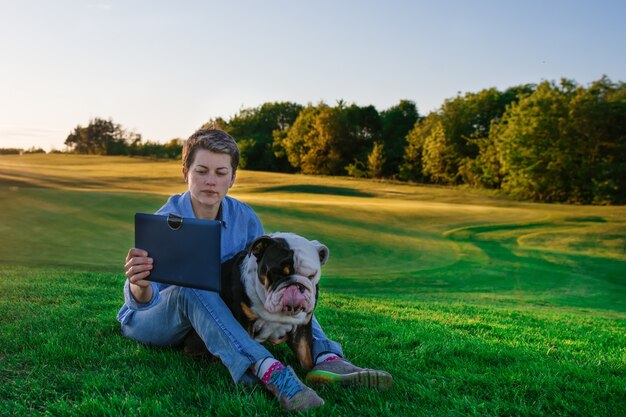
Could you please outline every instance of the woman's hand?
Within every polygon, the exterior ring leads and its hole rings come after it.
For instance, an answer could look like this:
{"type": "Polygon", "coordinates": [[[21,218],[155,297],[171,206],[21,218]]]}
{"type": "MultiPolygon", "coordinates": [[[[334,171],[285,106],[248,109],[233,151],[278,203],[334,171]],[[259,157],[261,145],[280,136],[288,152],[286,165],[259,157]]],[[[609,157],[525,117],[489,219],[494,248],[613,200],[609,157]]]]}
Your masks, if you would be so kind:
{"type": "Polygon", "coordinates": [[[130,282],[130,286],[131,292],[136,301],[143,304],[149,302],[152,297],[152,293],[151,282],[145,279],[148,277],[153,266],[153,259],[148,257],[148,253],[144,250],[136,248],[130,249],[126,258],[125,269],[125,273],[130,282]]]}

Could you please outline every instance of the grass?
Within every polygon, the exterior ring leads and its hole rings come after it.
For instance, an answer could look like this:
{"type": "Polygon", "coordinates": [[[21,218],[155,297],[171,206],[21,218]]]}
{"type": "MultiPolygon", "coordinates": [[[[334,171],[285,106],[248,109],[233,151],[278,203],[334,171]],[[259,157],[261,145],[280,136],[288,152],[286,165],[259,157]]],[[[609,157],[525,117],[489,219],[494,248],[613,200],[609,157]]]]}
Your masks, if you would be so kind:
{"type": "MultiPolygon", "coordinates": [[[[490,193],[442,187],[420,187],[394,183],[241,171],[232,194],[254,206],[268,231],[293,231],[329,245],[331,257],[323,272],[318,317],[328,335],[342,344],[349,358],[359,365],[386,369],[394,374],[396,385],[387,393],[326,387],[317,390],[328,404],[310,415],[369,416],[471,415],[504,416],[578,415],[621,416],[626,404],[626,208],[533,204],[511,201],[490,193]]],[[[178,163],[137,159],[52,155],[0,156],[0,415],[281,415],[280,407],[259,387],[235,386],[220,363],[192,360],[176,350],[146,348],[122,337],[114,317],[122,302],[122,261],[132,242],[132,218],[135,211],[153,212],[170,194],[183,191],[178,163]]],[[[281,345],[275,353],[293,363],[293,356],[281,345]]]]}

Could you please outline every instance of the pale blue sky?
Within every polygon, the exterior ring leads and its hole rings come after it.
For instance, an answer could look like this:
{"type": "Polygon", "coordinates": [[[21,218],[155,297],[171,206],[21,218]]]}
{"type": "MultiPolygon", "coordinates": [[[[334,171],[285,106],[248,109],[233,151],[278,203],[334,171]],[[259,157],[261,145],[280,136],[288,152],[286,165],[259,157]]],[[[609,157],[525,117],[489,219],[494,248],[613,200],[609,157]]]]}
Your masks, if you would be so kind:
{"type": "Polygon", "coordinates": [[[64,140],[77,124],[85,125],[94,117],[111,118],[124,127],[142,134],[145,140],[165,141],[175,137],[185,138],[208,119],[220,116],[228,118],[244,107],[254,107],[269,101],[291,101],[303,104],[342,100],[360,105],[373,104],[380,112],[406,98],[415,101],[421,114],[437,109],[444,101],[460,92],[476,91],[493,86],[502,89],[518,84],[570,78],[584,85],[606,74],[614,81],[626,81],[626,0],[567,1],[563,0],[382,1],[265,1],[29,0],[0,0],[0,147],[31,147],[63,149],[64,140]]]}

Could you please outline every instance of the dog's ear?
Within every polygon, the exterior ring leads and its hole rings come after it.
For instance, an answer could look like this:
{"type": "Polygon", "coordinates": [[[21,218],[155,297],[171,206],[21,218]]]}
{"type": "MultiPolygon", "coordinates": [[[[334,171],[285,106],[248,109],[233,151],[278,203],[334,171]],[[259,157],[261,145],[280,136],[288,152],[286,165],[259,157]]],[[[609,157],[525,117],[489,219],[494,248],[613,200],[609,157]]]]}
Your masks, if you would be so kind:
{"type": "Polygon", "coordinates": [[[265,251],[270,245],[274,241],[270,236],[265,235],[258,238],[251,244],[250,249],[250,253],[256,257],[259,262],[265,251]]]}
{"type": "Polygon", "coordinates": [[[328,247],[316,240],[309,241],[316,249],[319,255],[320,260],[320,264],[323,265],[326,263],[329,257],[329,251],[328,247]]]}

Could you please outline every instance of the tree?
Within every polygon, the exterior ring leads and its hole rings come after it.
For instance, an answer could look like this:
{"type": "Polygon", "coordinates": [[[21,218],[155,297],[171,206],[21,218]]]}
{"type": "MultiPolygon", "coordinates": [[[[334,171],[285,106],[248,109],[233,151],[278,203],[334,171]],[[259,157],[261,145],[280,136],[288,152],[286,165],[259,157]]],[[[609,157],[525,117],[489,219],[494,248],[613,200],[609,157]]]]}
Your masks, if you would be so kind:
{"type": "Polygon", "coordinates": [[[576,184],[569,199],[576,201],[599,203],[626,203],[626,83],[614,83],[606,76],[594,82],[587,88],[577,88],[569,104],[569,118],[572,135],[578,138],[574,158],[580,165],[578,169],[572,173],[576,184]]]}
{"type": "Polygon", "coordinates": [[[431,134],[434,127],[439,123],[439,115],[432,111],[429,115],[417,122],[408,134],[406,138],[407,142],[404,153],[402,162],[399,169],[399,179],[421,182],[429,180],[424,174],[423,163],[424,145],[427,139],[431,134]]]}
{"type": "MultiPolygon", "coordinates": [[[[373,105],[362,107],[353,104],[349,106],[342,108],[338,106],[345,114],[345,129],[347,132],[340,143],[344,146],[341,150],[342,158],[342,167],[345,171],[350,161],[366,161],[369,168],[369,155],[376,143],[383,144],[381,135],[382,131],[381,116],[373,105]]],[[[382,167],[380,167],[380,172],[378,176],[382,176],[382,167]]],[[[381,153],[380,157],[384,160],[384,157],[381,153]]]]}
{"type": "Polygon", "coordinates": [[[380,121],[378,113],[373,106],[360,107],[354,104],[347,106],[342,100],[334,108],[322,103],[316,106],[309,105],[302,110],[291,128],[282,135],[274,137],[277,143],[284,150],[292,166],[304,173],[330,175],[344,175],[347,171],[355,173],[361,172],[348,167],[361,166],[366,159],[374,143],[380,136],[380,121]]]}
{"type": "Polygon", "coordinates": [[[299,104],[288,102],[277,102],[275,103],[265,103],[259,107],[242,109],[237,115],[227,121],[220,118],[210,121],[211,126],[225,130],[237,140],[240,149],[241,157],[240,164],[242,168],[253,170],[262,170],[286,172],[292,170],[280,147],[275,144],[274,136],[279,136],[293,124],[303,107],[299,104]]]}
{"type": "Polygon", "coordinates": [[[346,115],[342,113],[342,109],[337,107],[333,108],[326,106],[322,106],[312,122],[312,128],[305,137],[305,147],[306,151],[301,158],[301,167],[302,173],[308,174],[339,175],[343,174],[343,168],[347,165],[343,159],[342,151],[344,147],[341,142],[347,138],[346,124],[342,117],[346,115]]]}
{"type": "Polygon", "coordinates": [[[448,184],[469,183],[473,185],[485,185],[488,181],[482,179],[495,168],[490,165],[483,168],[481,164],[493,163],[491,153],[493,147],[489,140],[489,134],[492,124],[500,120],[508,105],[533,89],[532,85],[525,85],[510,88],[503,93],[494,88],[482,90],[478,93],[467,93],[445,101],[438,111],[429,113],[427,117],[418,121],[406,137],[407,142],[399,172],[399,178],[421,181],[426,180],[438,183],[448,184]],[[486,153],[481,158],[481,151],[486,153]]]}
{"type": "Polygon", "coordinates": [[[533,86],[526,85],[511,88],[503,93],[494,88],[484,89],[477,93],[468,93],[445,101],[440,112],[443,134],[437,137],[441,143],[436,147],[431,146],[432,156],[439,159],[439,163],[432,164],[442,169],[446,169],[446,172],[426,172],[431,176],[451,184],[464,182],[463,183],[477,184],[481,180],[476,178],[475,161],[480,153],[481,149],[488,150],[490,145],[484,142],[488,140],[492,123],[497,123],[505,112],[507,105],[515,101],[522,95],[532,91],[533,86]],[[444,154],[438,154],[436,149],[442,150],[444,154]]]}
{"type": "Polygon", "coordinates": [[[375,142],[372,150],[368,156],[368,162],[367,166],[368,176],[371,178],[381,178],[383,175],[383,168],[385,163],[384,152],[384,145],[380,142],[375,142]]]}
{"type": "Polygon", "coordinates": [[[218,117],[216,118],[210,119],[205,123],[201,126],[201,129],[217,129],[226,131],[228,128],[228,122],[224,119],[222,117],[218,117]]]}
{"type": "Polygon", "coordinates": [[[18,155],[22,153],[23,153],[24,150],[21,148],[0,148],[0,155],[18,155]]]}
{"type": "Polygon", "coordinates": [[[422,152],[422,170],[425,176],[435,183],[449,184],[453,184],[457,182],[458,175],[457,174],[460,157],[454,146],[447,138],[443,122],[440,119],[435,121],[429,135],[425,137],[422,152]]]}
{"type": "Polygon", "coordinates": [[[513,196],[548,201],[564,201],[569,191],[569,176],[573,167],[571,163],[571,147],[565,129],[567,124],[568,104],[574,87],[567,82],[562,82],[562,89],[550,82],[542,82],[533,94],[521,100],[509,108],[501,125],[496,132],[496,139],[501,152],[501,163],[504,176],[502,189],[513,196]]]}
{"type": "Polygon", "coordinates": [[[401,165],[407,144],[406,137],[419,119],[420,118],[415,103],[409,100],[402,100],[396,105],[391,107],[380,114],[382,132],[381,131],[382,143],[384,146],[384,157],[385,161],[382,173],[383,176],[393,176],[398,174],[400,165],[401,165]]]}
{"type": "Polygon", "coordinates": [[[459,167],[459,174],[464,182],[473,186],[482,186],[490,188],[498,188],[502,180],[500,170],[497,146],[491,138],[490,132],[494,125],[499,123],[508,106],[533,92],[535,87],[532,83],[509,88],[503,92],[493,89],[483,90],[476,94],[467,96],[470,115],[468,133],[465,137],[468,143],[474,146],[477,151],[463,157],[459,167]]]}
{"type": "Polygon", "coordinates": [[[36,146],[32,146],[32,147],[25,150],[24,149],[24,154],[45,154],[46,152],[44,149],[35,147],[36,146]]]}
{"type": "Polygon", "coordinates": [[[291,166],[297,170],[302,170],[302,161],[304,157],[309,150],[309,144],[312,140],[309,137],[313,134],[315,121],[317,116],[327,105],[320,103],[318,106],[308,105],[301,111],[291,127],[285,131],[274,135],[275,145],[275,152],[284,153],[288,160],[291,166]]]}
{"type": "Polygon", "coordinates": [[[119,124],[115,124],[111,119],[106,120],[99,118],[91,119],[89,124],[85,127],[78,125],[65,141],[65,145],[73,152],[85,154],[118,155],[127,154],[129,145],[133,143],[141,140],[141,135],[134,133],[129,133],[123,130],[119,124]]]}
{"type": "Polygon", "coordinates": [[[513,196],[548,201],[562,201],[580,203],[614,203],[626,201],[626,90],[624,83],[614,84],[608,78],[604,77],[586,89],[569,80],[563,79],[558,85],[553,82],[542,82],[534,93],[509,108],[499,127],[492,132],[500,150],[503,176],[502,189],[513,196]]]}

